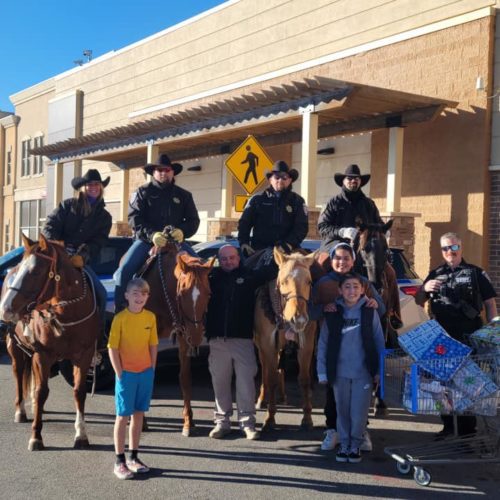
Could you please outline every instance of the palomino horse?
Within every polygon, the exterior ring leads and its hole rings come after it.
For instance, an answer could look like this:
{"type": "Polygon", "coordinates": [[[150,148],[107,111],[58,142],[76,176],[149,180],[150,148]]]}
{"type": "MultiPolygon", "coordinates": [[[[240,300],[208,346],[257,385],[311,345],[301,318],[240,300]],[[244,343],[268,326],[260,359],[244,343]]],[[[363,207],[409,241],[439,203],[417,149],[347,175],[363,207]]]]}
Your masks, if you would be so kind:
{"type": "Polygon", "coordinates": [[[381,296],[386,308],[386,325],[383,325],[386,335],[386,341],[388,335],[397,334],[392,326],[401,323],[401,316],[399,296],[399,292],[396,274],[388,259],[390,252],[385,235],[388,230],[392,227],[393,220],[389,220],[386,224],[365,224],[361,222],[357,222],[359,233],[355,246],[359,257],[356,261],[357,269],[369,279],[381,296]]]}
{"type": "MultiPolygon", "coordinates": [[[[312,410],[311,367],[315,342],[316,322],[310,322],[307,311],[311,288],[311,280],[310,267],[314,261],[314,254],[305,256],[299,253],[294,253],[287,255],[274,248],[274,258],[279,267],[279,271],[276,283],[279,300],[277,315],[275,321],[271,320],[262,305],[262,295],[268,292],[264,287],[258,293],[255,313],[254,340],[258,348],[262,371],[262,386],[258,406],[266,394],[268,401],[267,413],[262,430],[269,430],[275,427],[276,401],[276,391],[279,385],[278,361],[280,352],[286,344],[285,331],[292,330],[298,339],[298,351],[299,373],[298,379],[303,399],[303,416],[301,427],[309,430],[313,426],[311,414],[312,410]]],[[[276,292],[270,290],[271,295],[276,292]]]]}
{"type": "Polygon", "coordinates": [[[51,367],[58,359],[70,359],[74,366],[74,395],[76,412],[74,448],[89,447],[85,424],[86,376],[92,360],[100,327],[100,322],[90,278],[80,269],[75,268],[61,243],[47,240],[41,235],[37,244],[23,236],[25,253],[22,261],[14,274],[7,277],[0,304],[0,316],[2,320],[16,324],[15,335],[9,337],[7,345],[16,382],[16,422],[27,421],[23,402],[27,395],[28,378],[33,374],[35,383],[32,434],[29,444],[29,450],[40,450],[44,448],[41,431],[43,407],[49,393],[48,381],[51,367]]]}
{"type": "Polygon", "coordinates": [[[146,307],[156,314],[157,322],[158,336],[178,339],[180,367],[179,379],[184,402],[183,413],[184,420],[182,434],[188,437],[194,424],[191,403],[192,390],[191,377],[191,356],[195,355],[197,350],[203,339],[205,327],[205,317],[210,295],[210,289],[208,275],[214,263],[214,258],[205,263],[199,258],[183,253],[179,254],[175,243],[169,241],[141,276],[150,284],[151,293],[146,307]]]}

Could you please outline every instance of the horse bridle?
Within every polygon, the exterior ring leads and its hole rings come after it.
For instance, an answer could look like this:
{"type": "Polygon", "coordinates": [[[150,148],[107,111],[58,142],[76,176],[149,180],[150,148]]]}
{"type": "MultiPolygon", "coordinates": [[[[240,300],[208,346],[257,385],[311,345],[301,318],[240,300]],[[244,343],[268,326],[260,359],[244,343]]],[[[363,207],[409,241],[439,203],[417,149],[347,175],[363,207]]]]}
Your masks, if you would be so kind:
{"type": "MultiPolygon", "coordinates": [[[[49,302],[41,300],[46,292],[52,279],[55,281],[55,296],[57,297],[60,292],[60,283],[61,277],[57,270],[57,252],[54,248],[49,247],[53,255],[46,255],[38,251],[33,252],[34,256],[43,258],[50,261],[50,266],[44,286],[34,301],[25,306],[28,313],[36,309],[41,310],[50,310],[58,307],[62,307],[82,301],[87,295],[87,283],[86,272],[82,269],[82,282],[83,290],[82,295],[74,299],[62,300],[54,304],[49,303],[48,307],[37,307],[49,302]]],[[[94,300],[94,306],[90,314],[79,320],[65,323],[59,321],[60,326],[74,326],[84,322],[94,315],[97,306],[95,298],[95,291],[92,285],[94,300]]],[[[16,287],[9,286],[10,289],[23,295],[23,291],[16,287]]]]}

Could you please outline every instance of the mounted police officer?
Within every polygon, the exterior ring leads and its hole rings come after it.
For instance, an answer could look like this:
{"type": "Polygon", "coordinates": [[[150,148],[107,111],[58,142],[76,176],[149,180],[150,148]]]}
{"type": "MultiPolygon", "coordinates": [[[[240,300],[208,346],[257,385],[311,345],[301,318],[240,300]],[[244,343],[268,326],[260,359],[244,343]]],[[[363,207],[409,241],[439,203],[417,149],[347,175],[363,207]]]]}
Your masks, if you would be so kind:
{"type": "Polygon", "coordinates": [[[189,245],[183,242],[197,231],[200,221],[198,213],[191,193],[175,184],[175,176],[181,173],[183,168],[179,163],[172,163],[167,154],[161,154],[155,163],[147,164],[144,168],[145,173],[153,177],[152,181],[142,186],[132,195],[129,205],[128,221],[134,233],[135,241],[125,255],[121,266],[115,273],[114,278],[116,283],[115,296],[115,307],[117,311],[124,307],[124,294],[127,283],[145,261],[152,248],[156,251],[166,245],[168,237],[172,239],[181,245],[181,249],[194,254],[189,245]],[[167,232],[163,230],[168,226],[167,232]]]}
{"type": "Polygon", "coordinates": [[[318,220],[318,229],[323,241],[323,246],[327,252],[339,241],[353,242],[359,230],[355,227],[356,217],[366,224],[376,223],[383,224],[378,208],[372,200],[364,194],[361,188],[369,182],[371,176],[368,174],[362,175],[358,165],[350,164],[343,174],[337,172],[334,176],[335,183],[343,189],[339,194],[330,199],[318,220]]]}
{"type": "MultiPolygon", "coordinates": [[[[468,263],[462,258],[462,242],[459,236],[455,233],[450,232],[443,235],[440,240],[444,263],[429,273],[415,298],[418,304],[422,306],[429,299],[431,314],[449,334],[458,341],[467,343],[468,336],[482,326],[481,313],[484,307],[487,321],[491,321],[498,314],[495,299],[496,293],[486,272],[479,267],[468,263]]],[[[458,420],[458,434],[467,434],[475,432],[476,417],[460,416],[458,420]]],[[[442,416],[444,427],[437,437],[442,437],[453,433],[453,421],[451,416],[442,416]]]]}
{"type": "Polygon", "coordinates": [[[90,258],[98,255],[102,245],[107,241],[112,223],[112,217],[106,209],[103,197],[104,189],[109,183],[110,177],[103,180],[98,170],[90,168],[83,177],[74,177],[71,182],[72,186],[79,194],[75,197],[64,200],[48,215],[42,233],[47,239],[63,241],[66,249],[71,256],[71,260],[76,267],[84,268],[92,281],[96,296],[102,324],[105,325],[106,291],[93,269],[88,265],[90,258]]]}
{"type": "MultiPolygon", "coordinates": [[[[250,199],[239,221],[238,230],[238,238],[243,257],[249,257],[258,250],[269,249],[277,245],[284,253],[289,253],[300,246],[308,231],[308,213],[304,198],[292,191],[292,183],[298,179],[299,174],[297,170],[289,168],[285,161],[280,160],[275,162],[271,171],[266,174],[270,185],[264,192],[254,196],[250,199]],[[252,229],[254,233],[250,236],[252,229]]],[[[269,256],[272,261],[272,251],[268,251],[269,256]]]]}

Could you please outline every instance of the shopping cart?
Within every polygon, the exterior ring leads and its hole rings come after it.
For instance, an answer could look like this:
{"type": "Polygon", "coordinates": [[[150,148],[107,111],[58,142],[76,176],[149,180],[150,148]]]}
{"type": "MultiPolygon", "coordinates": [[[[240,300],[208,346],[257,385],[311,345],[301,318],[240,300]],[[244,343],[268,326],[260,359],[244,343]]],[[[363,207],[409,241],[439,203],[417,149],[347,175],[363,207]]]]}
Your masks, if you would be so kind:
{"type": "Polygon", "coordinates": [[[397,471],[402,474],[409,474],[413,468],[415,481],[422,486],[428,486],[431,482],[431,473],[423,466],[447,464],[463,464],[500,462],[500,422],[499,418],[500,380],[500,353],[496,351],[485,352],[460,358],[450,358],[415,361],[402,350],[385,351],[382,361],[381,396],[387,403],[397,407],[402,407],[413,414],[432,415],[453,414],[455,432],[454,436],[442,440],[384,448],[384,452],[392,457],[396,462],[397,471]],[[474,415],[478,417],[478,433],[473,435],[457,436],[457,415],[474,415]]]}

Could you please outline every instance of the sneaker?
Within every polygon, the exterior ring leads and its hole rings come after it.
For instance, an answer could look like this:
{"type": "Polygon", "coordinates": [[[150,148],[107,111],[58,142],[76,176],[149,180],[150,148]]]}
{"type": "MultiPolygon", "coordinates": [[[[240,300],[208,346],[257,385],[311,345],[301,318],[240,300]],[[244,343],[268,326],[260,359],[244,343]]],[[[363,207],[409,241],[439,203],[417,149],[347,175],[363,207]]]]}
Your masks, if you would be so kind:
{"type": "Polygon", "coordinates": [[[126,464],[122,462],[114,465],[114,473],[116,477],[123,480],[132,479],[134,475],[133,474],[128,468],[126,464]]]}
{"type": "Polygon", "coordinates": [[[137,458],[133,459],[127,460],[126,465],[128,469],[134,473],[146,473],[150,471],[149,467],[146,466],[140,459],[137,458]]]}
{"type": "Polygon", "coordinates": [[[363,441],[360,446],[360,450],[364,452],[370,452],[373,450],[373,446],[372,441],[370,435],[368,431],[363,432],[363,441]]]}
{"type": "Polygon", "coordinates": [[[344,462],[344,463],[348,461],[349,453],[349,448],[344,445],[340,445],[336,455],[336,461],[339,462],[344,462]]]}
{"type": "Polygon", "coordinates": [[[334,429],[327,429],[325,432],[325,437],[321,445],[321,450],[325,451],[329,451],[334,449],[338,443],[338,434],[336,430],[334,429]]]}
{"type": "Polygon", "coordinates": [[[230,428],[226,427],[222,427],[221,425],[217,424],[211,431],[208,436],[215,439],[221,439],[223,438],[231,432],[230,428]]]}
{"type": "Polygon", "coordinates": [[[255,429],[255,428],[246,427],[242,429],[243,434],[245,435],[246,439],[251,440],[258,440],[260,437],[260,432],[256,430],[255,429]]]}
{"type": "Polygon", "coordinates": [[[351,449],[348,455],[348,462],[351,463],[358,463],[362,460],[360,448],[351,448],[351,449]]]}

